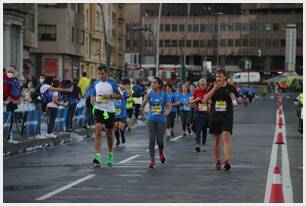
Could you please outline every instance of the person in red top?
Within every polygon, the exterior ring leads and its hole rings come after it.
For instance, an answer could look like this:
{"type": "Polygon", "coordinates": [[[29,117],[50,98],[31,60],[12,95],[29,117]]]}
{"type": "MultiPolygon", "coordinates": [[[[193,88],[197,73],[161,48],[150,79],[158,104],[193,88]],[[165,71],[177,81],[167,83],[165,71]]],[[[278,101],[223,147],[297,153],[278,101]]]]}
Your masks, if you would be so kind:
{"type": "Polygon", "coordinates": [[[206,93],[206,89],[207,83],[205,79],[200,79],[199,82],[199,88],[195,90],[191,99],[190,100],[191,105],[192,103],[196,104],[194,116],[194,121],[196,128],[196,145],[195,149],[197,152],[201,152],[201,146],[200,148],[201,140],[202,138],[203,150],[205,153],[206,149],[205,147],[207,135],[208,122],[208,118],[209,106],[207,102],[203,101],[204,100],[204,96],[206,93]]]}
{"type": "Polygon", "coordinates": [[[11,135],[12,126],[14,114],[14,112],[18,107],[19,102],[20,104],[20,92],[22,91],[16,91],[16,87],[17,89],[19,87],[20,90],[20,86],[16,77],[15,76],[15,71],[14,67],[10,66],[3,75],[3,99],[4,107],[6,107],[6,111],[11,112],[12,112],[12,116],[10,124],[9,132],[9,136],[6,138],[10,141],[9,142],[15,143],[14,142],[11,135]],[[14,90],[17,93],[13,93],[14,90]],[[14,86],[12,85],[15,85],[15,88],[13,88],[14,86]]]}

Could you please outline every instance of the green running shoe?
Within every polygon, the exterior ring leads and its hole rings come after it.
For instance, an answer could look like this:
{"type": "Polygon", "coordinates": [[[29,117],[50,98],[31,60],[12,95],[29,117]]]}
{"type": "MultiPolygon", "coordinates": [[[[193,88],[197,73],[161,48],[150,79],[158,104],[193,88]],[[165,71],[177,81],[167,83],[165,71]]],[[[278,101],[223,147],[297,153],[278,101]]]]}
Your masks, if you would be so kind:
{"type": "Polygon", "coordinates": [[[112,166],[113,164],[113,155],[109,153],[107,156],[107,164],[108,166],[112,166]]]}
{"type": "Polygon", "coordinates": [[[94,165],[98,166],[101,165],[101,155],[96,154],[96,155],[93,161],[94,165]]]}

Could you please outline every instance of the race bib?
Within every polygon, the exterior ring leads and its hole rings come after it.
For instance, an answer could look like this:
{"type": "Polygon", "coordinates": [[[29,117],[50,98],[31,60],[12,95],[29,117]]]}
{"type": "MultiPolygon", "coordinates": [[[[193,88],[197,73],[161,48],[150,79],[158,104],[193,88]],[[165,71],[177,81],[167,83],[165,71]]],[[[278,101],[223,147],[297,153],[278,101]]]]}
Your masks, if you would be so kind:
{"type": "Polygon", "coordinates": [[[199,103],[198,107],[199,105],[199,111],[208,111],[207,103],[199,103]]]}
{"type": "Polygon", "coordinates": [[[121,114],[121,108],[116,108],[115,111],[115,115],[118,116],[121,114]]]}
{"type": "Polygon", "coordinates": [[[215,106],[215,111],[220,112],[228,111],[227,110],[227,105],[226,101],[216,101],[215,106]]]}
{"type": "Polygon", "coordinates": [[[97,96],[96,101],[99,103],[107,103],[108,101],[109,100],[102,96],[97,96]]]}
{"type": "Polygon", "coordinates": [[[161,105],[152,105],[151,107],[151,111],[153,115],[161,114],[162,110],[162,109],[161,105]]]}
{"type": "Polygon", "coordinates": [[[191,107],[188,105],[184,105],[184,111],[189,111],[191,107]]]}

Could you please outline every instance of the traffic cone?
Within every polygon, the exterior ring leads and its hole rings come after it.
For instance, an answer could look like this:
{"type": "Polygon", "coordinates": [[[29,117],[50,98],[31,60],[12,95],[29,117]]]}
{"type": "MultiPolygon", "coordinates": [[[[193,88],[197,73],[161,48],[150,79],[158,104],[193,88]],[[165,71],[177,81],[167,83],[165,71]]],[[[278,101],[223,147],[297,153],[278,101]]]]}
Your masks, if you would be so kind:
{"type": "Polygon", "coordinates": [[[283,122],[282,117],[279,117],[278,125],[280,129],[283,125],[283,122]]]}
{"type": "Polygon", "coordinates": [[[270,201],[268,202],[273,203],[284,203],[284,199],[282,186],[280,170],[279,166],[275,166],[273,176],[273,180],[271,190],[270,201]]]}
{"type": "Polygon", "coordinates": [[[284,144],[283,137],[283,136],[282,132],[278,132],[277,136],[277,140],[276,140],[275,144],[284,144]]]}
{"type": "Polygon", "coordinates": [[[280,107],[279,110],[278,114],[281,115],[282,115],[282,109],[280,107]]]}

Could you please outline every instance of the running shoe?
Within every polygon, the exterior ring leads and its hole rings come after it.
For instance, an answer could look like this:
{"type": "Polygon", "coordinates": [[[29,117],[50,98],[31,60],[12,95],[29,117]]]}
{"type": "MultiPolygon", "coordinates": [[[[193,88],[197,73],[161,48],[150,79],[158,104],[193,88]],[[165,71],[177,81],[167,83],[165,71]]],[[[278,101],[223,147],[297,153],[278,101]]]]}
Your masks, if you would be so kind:
{"type": "Polygon", "coordinates": [[[122,139],[122,144],[124,144],[126,142],[125,137],[120,138],[122,139]]]}
{"type": "Polygon", "coordinates": [[[118,147],[120,145],[120,141],[117,141],[116,144],[118,147]]]}
{"type": "Polygon", "coordinates": [[[230,165],[228,160],[226,160],[224,164],[224,171],[225,171],[229,172],[231,168],[231,165],[230,165]]]}
{"type": "Polygon", "coordinates": [[[203,146],[202,149],[203,147],[202,151],[205,152],[207,151],[206,146],[204,144],[203,146]]]}
{"type": "Polygon", "coordinates": [[[96,154],[95,159],[94,157],[93,163],[96,165],[101,165],[101,155],[96,154]]]}
{"type": "Polygon", "coordinates": [[[108,166],[112,166],[113,164],[113,155],[110,153],[108,153],[107,158],[107,164],[108,166]]]}
{"type": "Polygon", "coordinates": [[[159,153],[160,156],[160,160],[162,164],[164,164],[166,159],[164,153],[162,152],[159,153]]]}
{"type": "Polygon", "coordinates": [[[183,133],[183,137],[186,137],[187,136],[186,133],[183,133]]]}
{"type": "Polygon", "coordinates": [[[222,167],[221,163],[221,160],[217,160],[216,165],[216,170],[221,170],[221,165],[222,167]]]}
{"type": "Polygon", "coordinates": [[[175,135],[173,131],[171,131],[171,137],[174,137],[175,135]]]}
{"type": "Polygon", "coordinates": [[[195,149],[197,152],[201,152],[201,149],[199,145],[198,144],[195,148],[195,149]]]}
{"type": "Polygon", "coordinates": [[[149,163],[149,168],[155,168],[155,160],[150,160],[149,163]]]}

